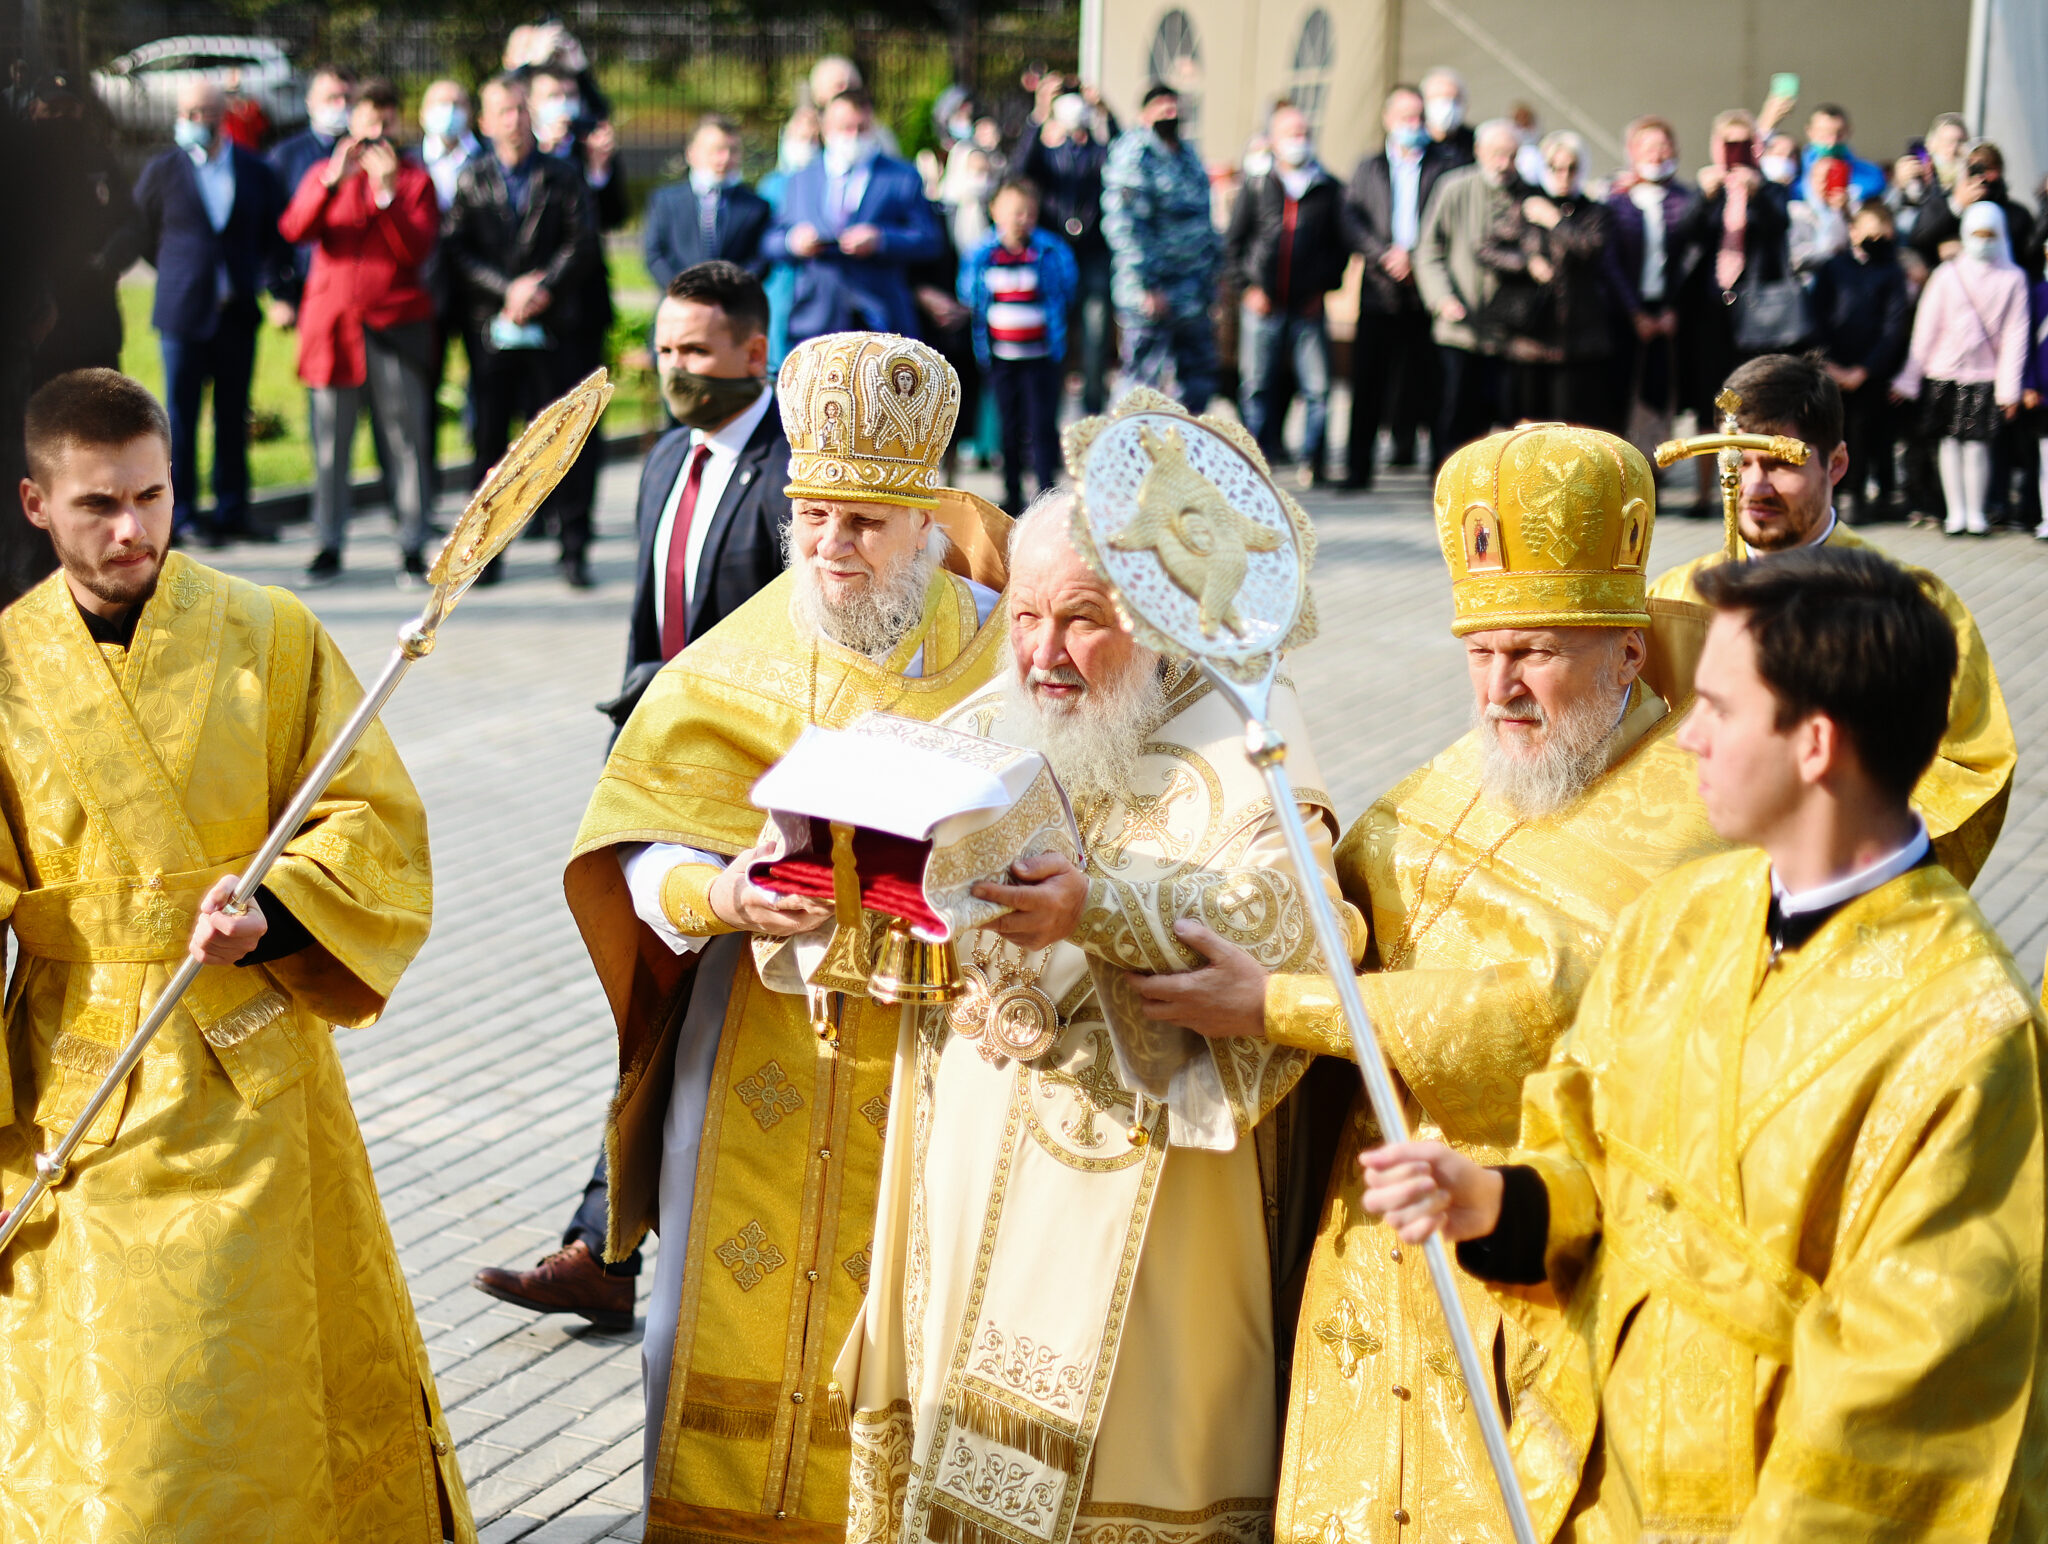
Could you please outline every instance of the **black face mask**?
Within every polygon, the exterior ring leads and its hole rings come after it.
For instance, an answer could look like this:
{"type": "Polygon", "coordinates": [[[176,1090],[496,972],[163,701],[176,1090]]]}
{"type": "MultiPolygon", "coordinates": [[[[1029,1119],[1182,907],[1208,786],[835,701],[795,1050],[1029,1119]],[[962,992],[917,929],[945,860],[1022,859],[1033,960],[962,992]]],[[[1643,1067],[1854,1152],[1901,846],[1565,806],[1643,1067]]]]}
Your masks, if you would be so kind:
{"type": "Polygon", "coordinates": [[[1893,244],[1891,239],[1886,237],[1867,237],[1856,243],[1868,261],[1882,261],[1889,257],[1892,251],[1893,244]]]}
{"type": "Polygon", "coordinates": [[[764,381],[757,377],[724,378],[707,376],[675,368],[662,372],[661,393],[670,413],[683,425],[704,430],[714,429],[752,404],[764,388],[764,381]]]}
{"type": "Polygon", "coordinates": [[[1180,142],[1180,125],[1177,118],[1164,118],[1154,122],[1154,131],[1168,147],[1177,147],[1180,142]]]}

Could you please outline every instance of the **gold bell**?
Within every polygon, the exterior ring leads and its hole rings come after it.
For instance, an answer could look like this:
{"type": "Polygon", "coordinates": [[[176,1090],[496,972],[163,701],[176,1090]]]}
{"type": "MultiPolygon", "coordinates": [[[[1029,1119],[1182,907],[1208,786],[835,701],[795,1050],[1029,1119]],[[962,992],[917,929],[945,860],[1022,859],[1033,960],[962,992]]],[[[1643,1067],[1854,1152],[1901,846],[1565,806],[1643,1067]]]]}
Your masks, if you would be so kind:
{"type": "Polygon", "coordinates": [[[952,943],[927,941],[914,934],[907,922],[899,918],[891,920],[867,987],[872,998],[884,1004],[932,1005],[953,1002],[965,994],[967,988],[952,943]]]}

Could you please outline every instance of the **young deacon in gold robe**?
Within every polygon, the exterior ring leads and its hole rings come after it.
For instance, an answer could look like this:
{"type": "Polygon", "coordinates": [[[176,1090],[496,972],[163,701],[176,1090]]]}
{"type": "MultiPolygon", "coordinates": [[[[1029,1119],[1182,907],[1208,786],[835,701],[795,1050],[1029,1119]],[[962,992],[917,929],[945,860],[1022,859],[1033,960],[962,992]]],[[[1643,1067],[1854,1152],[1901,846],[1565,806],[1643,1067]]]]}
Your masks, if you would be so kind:
{"type": "MultiPolygon", "coordinates": [[[[1463,447],[1446,463],[1436,486],[1436,523],[1452,578],[1453,632],[1463,639],[1474,695],[1474,730],[1390,790],[1348,833],[1336,852],[1343,891],[1371,917],[1375,947],[1358,985],[1418,1130],[1485,1157],[1514,1144],[1522,1083],[1567,1026],[1622,907],[1673,866],[1718,848],[1673,735],[1677,722],[1650,681],[1660,663],[1643,578],[1654,515],[1649,467],[1626,442],[1588,428],[1526,427],[1463,447]]],[[[1422,1256],[1361,1211],[1355,1153],[1378,1139],[1362,1091],[1355,1091],[1308,1270],[1296,1333],[1275,1532],[1283,1544],[1441,1544],[1508,1537],[1508,1525],[1422,1256]]],[[[1266,976],[1244,952],[1206,942],[1213,968],[1143,985],[1156,1010],[1208,1033],[1250,1034],[1348,1059],[1352,1052],[1328,982],[1309,975],[1266,976]]],[[[1540,1351],[1468,1281],[1466,1316],[1515,1396],[1539,1367],[1540,1351]]],[[[1560,1448],[1554,1462],[1576,1471],[1579,1454],[1560,1448]]]]}
{"type": "Polygon", "coordinates": [[[2048,1380],[2042,1379],[2041,1268],[2044,1242],[2043,1019],[2006,949],[1960,884],[1931,857],[1927,826],[1908,801],[1941,740],[1957,656],[1952,628],[1916,578],[1873,553],[1820,549],[1703,573],[1699,590],[1717,611],[1697,671],[1698,704],[1680,732],[1717,831],[1748,846],[1668,874],[1627,911],[1550,1066],[1525,1084],[1519,1152],[1496,1168],[1427,1140],[1368,1153],[1366,1204],[1413,1244],[1441,1225],[1468,1271],[1492,1280],[1549,1351],[1517,1409],[1517,1437],[1561,1436],[1588,1456],[1581,1476],[1543,1464],[1523,1474],[1539,1532],[1579,1541],[2041,1540],[2048,1520],[2048,1380]]]}
{"type": "Polygon", "coordinates": [[[868,1284],[871,1230],[899,1014],[860,995],[792,990],[789,939],[830,917],[829,906],[771,896],[746,878],[763,819],[748,792],[811,723],[840,728],[871,710],[934,719],[987,683],[1000,658],[1004,628],[998,593],[1008,520],[986,503],[937,486],[961,393],[952,369],[929,347],[892,335],[847,332],[806,341],[785,360],[776,394],[791,447],[790,570],[662,668],[621,733],[587,811],[566,876],[568,898],[618,1021],[622,1081],[606,1134],[612,1186],[607,1256],[620,1259],[652,1228],[661,1234],[644,1344],[650,1542],[719,1539],[835,1544],[845,1533],[849,1439],[843,1404],[829,1398],[832,1366],[868,1284]]]}
{"type": "MultiPolygon", "coordinates": [[[[1212,1042],[1142,1018],[1125,970],[1179,972],[1198,962],[1176,930],[1204,918],[1276,970],[1314,968],[1314,940],[1264,784],[1243,754],[1243,720],[1200,674],[1142,648],[1119,623],[1114,596],[1072,549],[1071,493],[1044,495],[1020,524],[1011,548],[1010,653],[999,682],[954,712],[954,727],[1043,751],[1078,812],[1086,849],[1084,870],[1048,854],[1014,864],[1019,884],[981,885],[975,894],[1016,907],[959,944],[973,983],[965,1000],[924,1014],[899,1049],[873,1280],[855,1352],[840,1363],[855,1431],[848,1544],[1009,1538],[1013,1529],[1043,1544],[1136,1544],[1183,1539],[1245,1544],[1268,1542],[1278,1449],[1267,1187],[1278,1187],[1274,1114],[1310,1058],[1256,1037],[1212,1042]]],[[[1274,693],[1312,845],[1326,869],[1336,829],[1291,688],[1274,693]]],[[[1362,920],[1339,903],[1362,947],[1362,920]]]]}
{"type": "MultiPolygon", "coordinates": [[[[1848,468],[1840,389],[1823,365],[1807,357],[1765,355],[1740,366],[1725,383],[1740,399],[1737,421],[1744,432],[1789,436],[1804,441],[1811,451],[1804,466],[1794,466],[1758,452],[1744,452],[1738,527],[1744,554],[1752,559],[1818,545],[1847,550],[1874,550],[1835,517],[1831,493],[1848,468]]],[[[2003,825],[2016,759],[2015,737],[1988,650],[1968,608],[1948,585],[1929,569],[1907,568],[1949,621],[1956,636],[1959,662],[1940,748],[1913,793],[1913,802],[1927,823],[1937,859],[1966,887],[1979,874],[2003,825]]],[[[1650,594],[1663,603],[1700,603],[1697,575],[1727,559],[1718,551],[1662,573],[1651,585],[1650,594]]]]}
{"type": "Polygon", "coordinates": [[[424,811],[385,731],[374,724],[239,919],[220,911],[240,870],[362,694],[339,650],[299,602],[170,553],[169,422],[143,387],[107,369],[59,376],[29,403],[24,511],[52,537],[61,568],[0,616],[0,905],[18,950],[0,1059],[11,1123],[0,1134],[0,1187],[20,1196],[36,1156],[67,1132],[187,950],[207,965],[84,1139],[66,1182],[39,1202],[0,1264],[0,1537],[24,1540],[326,1539],[411,1544],[475,1536],[433,1380],[329,1030],[372,1023],[430,926],[431,882],[424,811]]]}

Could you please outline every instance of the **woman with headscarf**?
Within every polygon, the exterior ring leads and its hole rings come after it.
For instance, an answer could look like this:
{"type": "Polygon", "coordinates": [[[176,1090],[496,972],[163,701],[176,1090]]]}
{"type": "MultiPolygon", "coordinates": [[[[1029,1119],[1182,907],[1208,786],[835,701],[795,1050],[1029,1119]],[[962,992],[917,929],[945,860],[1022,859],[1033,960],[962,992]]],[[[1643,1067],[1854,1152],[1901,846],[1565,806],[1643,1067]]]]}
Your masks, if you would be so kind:
{"type": "Polygon", "coordinates": [[[2018,412],[2029,329],[2029,300],[2025,275],[2011,257],[2003,212],[1996,204],[1981,200],[1962,211],[1960,253],[1934,270],[1921,298],[1906,364],[1893,385],[1896,400],[1919,399],[1925,434],[1939,440],[1938,461],[1949,534],[1985,535],[1989,530],[1985,509],[1991,470],[1992,444],[2004,422],[2018,412]]]}

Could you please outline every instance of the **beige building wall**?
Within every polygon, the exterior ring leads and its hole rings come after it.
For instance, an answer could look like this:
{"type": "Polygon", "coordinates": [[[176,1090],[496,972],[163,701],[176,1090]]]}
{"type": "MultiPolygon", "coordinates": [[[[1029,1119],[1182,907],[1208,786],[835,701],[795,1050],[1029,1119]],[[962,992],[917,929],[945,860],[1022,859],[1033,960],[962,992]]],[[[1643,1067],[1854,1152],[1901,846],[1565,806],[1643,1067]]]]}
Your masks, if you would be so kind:
{"type": "Polygon", "coordinates": [[[1790,70],[1802,78],[1795,130],[1813,104],[1834,99],[1851,109],[1857,151],[1881,162],[1897,155],[1937,112],[1963,108],[1970,0],[1420,0],[1090,0],[1083,25],[1100,25],[1103,88],[1120,115],[1131,111],[1149,78],[1162,20],[1177,10],[1192,27],[1200,59],[1190,81],[1201,94],[1198,145],[1211,164],[1234,162],[1271,101],[1305,83],[1292,66],[1309,12],[1324,11],[1332,44],[1320,129],[1322,157],[1341,177],[1379,139],[1378,104],[1388,84],[1442,63],[1457,67],[1468,80],[1474,121],[1527,101],[1545,128],[1574,127],[1591,141],[1593,167],[1604,172],[1619,164],[1621,128],[1640,112],[1658,111],[1672,118],[1680,132],[1682,165],[1699,164],[1709,120],[1720,108],[1760,105],[1772,73],[1790,70]]]}

